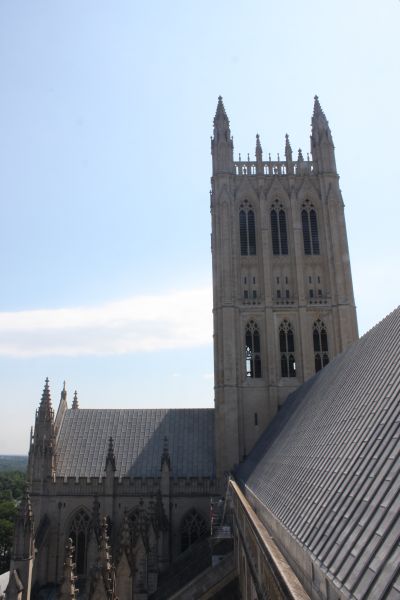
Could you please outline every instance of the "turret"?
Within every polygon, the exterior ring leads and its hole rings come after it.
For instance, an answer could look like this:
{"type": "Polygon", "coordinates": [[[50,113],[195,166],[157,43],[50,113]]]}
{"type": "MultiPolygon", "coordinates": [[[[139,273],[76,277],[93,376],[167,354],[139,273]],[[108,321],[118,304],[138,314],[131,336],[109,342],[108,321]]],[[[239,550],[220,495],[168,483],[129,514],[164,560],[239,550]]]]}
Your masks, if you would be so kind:
{"type": "Polygon", "coordinates": [[[211,150],[213,162],[213,173],[234,173],[233,150],[233,138],[232,140],[229,124],[229,120],[227,116],[221,96],[219,96],[218,103],[214,120],[214,127],[213,136],[211,140],[211,150]]]}
{"type": "Polygon", "coordinates": [[[328,121],[321,107],[318,96],[315,96],[314,101],[314,109],[312,117],[311,152],[319,173],[336,173],[336,166],[334,148],[332,137],[328,121]]]}

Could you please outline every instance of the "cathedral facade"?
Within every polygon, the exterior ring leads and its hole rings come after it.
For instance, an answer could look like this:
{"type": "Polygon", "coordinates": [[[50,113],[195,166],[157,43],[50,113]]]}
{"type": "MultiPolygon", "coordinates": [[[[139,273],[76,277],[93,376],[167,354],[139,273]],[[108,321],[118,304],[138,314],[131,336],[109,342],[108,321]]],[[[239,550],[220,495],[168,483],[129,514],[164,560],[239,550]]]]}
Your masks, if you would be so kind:
{"type": "Polygon", "coordinates": [[[173,597],[159,591],[173,576],[176,563],[183,567],[186,555],[201,561],[195,551],[209,535],[211,523],[210,502],[225,493],[227,475],[245,459],[290,394],[352,344],[358,337],[343,205],[330,128],[319,102],[315,97],[311,136],[311,153],[304,159],[301,149],[295,158],[287,135],[283,159],[263,156],[260,138],[256,137],[255,160],[234,160],[230,125],[221,97],[215,114],[212,144],[212,187],[211,194],[215,387],[215,409],[91,410],[80,408],[76,394],[69,408],[65,388],[55,412],[47,379],[36,415],[29,453],[28,488],[17,523],[7,599],[76,598],[93,600],[117,597],[121,600],[173,597]]]}

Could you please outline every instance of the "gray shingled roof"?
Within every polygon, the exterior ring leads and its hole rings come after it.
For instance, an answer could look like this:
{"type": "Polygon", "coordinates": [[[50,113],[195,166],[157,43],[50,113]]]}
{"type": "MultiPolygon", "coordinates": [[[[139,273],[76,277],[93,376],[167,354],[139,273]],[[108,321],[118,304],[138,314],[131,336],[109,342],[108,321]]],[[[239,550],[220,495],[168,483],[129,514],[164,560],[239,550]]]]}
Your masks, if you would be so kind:
{"type": "Polygon", "coordinates": [[[346,597],[365,598],[400,598],[400,308],[398,308],[324,369],[290,396],[282,409],[236,474],[242,485],[247,487],[247,495],[256,497],[294,538],[310,553],[346,597]]]}
{"type": "Polygon", "coordinates": [[[79,409],[69,409],[65,415],[57,444],[57,476],[66,477],[103,477],[109,437],[113,436],[117,476],[146,477],[160,477],[160,467],[165,435],[167,436],[171,461],[172,473],[174,477],[214,477],[214,409],[208,409],[120,409],[101,409],[97,410],[79,409]]]}

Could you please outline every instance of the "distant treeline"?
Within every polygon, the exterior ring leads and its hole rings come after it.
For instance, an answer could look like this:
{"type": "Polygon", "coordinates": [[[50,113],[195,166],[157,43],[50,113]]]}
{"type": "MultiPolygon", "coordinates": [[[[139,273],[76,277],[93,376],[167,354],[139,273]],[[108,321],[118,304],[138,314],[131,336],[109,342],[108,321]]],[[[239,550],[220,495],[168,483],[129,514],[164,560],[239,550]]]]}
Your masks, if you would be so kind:
{"type": "Polygon", "coordinates": [[[11,471],[20,471],[25,473],[27,468],[28,456],[10,455],[0,455],[0,472],[11,471]]]}

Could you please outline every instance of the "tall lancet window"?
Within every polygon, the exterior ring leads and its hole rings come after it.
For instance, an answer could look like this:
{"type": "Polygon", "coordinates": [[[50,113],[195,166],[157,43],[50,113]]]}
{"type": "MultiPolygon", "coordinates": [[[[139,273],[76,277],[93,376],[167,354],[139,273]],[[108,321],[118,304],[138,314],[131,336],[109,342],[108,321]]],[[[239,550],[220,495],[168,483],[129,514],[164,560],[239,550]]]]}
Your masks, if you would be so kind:
{"type": "Polygon", "coordinates": [[[270,215],[271,219],[272,246],[274,255],[288,255],[288,240],[287,233],[286,216],[285,212],[282,208],[278,210],[277,208],[273,208],[270,215]]]}
{"type": "Polygon", "coordinates": [[[246,201],[240,206],[239,218],[241,256],[252,255],[256,255],[256,242],[255,219],[255,214],[250,204],[246,201]]]}
{"type": "Polygon", "coordinates": [[[294,337],[291,323],[284,319],[279,328],[279,339],[281,363],[281,377],[296,377],[296,367],[294,349],[294,337]]]}
{"type": "Polygon", "coordinates": [[[328,340],[326,327],[324,323],[319,319],[314,323],[313,330],[313,344],[314,348],[315,368],[316,373],[329,363],[328,344],[328,340]]]}
{"type": "Polygon", "coordinates": [[[252,378],[261,378],[261,352],[260,335],[257,324],[252,320],[246,325],[245,340],[246,364],[246,376],[252,378]]]}
{"type": "Polygon", "coordinates": [[[88,513],[85,509],[81,508],[77,512],[73,518],[71,523],[69,535],[68,537],[72,539],[73,544],[75,548],[75,554],[76,572],[78,576],[85,575],[86,571],[88,537],[89,533],[90,517],[88,513]]]}
{"type": "Polygon", "coordinates": [[[303,233],[304,251],[306,255],[320,255],[320,247],[318,230],[317,215],[313,205],[306,200],[301,213],[302,225],[303,233]]]}

